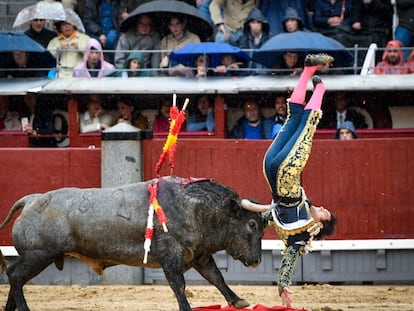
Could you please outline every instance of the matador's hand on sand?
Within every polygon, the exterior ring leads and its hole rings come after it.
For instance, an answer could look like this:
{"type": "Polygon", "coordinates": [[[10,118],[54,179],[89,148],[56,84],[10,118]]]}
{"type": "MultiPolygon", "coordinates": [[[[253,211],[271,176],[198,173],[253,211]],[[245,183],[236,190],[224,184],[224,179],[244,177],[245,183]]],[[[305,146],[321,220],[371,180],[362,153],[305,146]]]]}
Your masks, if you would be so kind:
{"type": "Polygon", "coordinates": [[[291,295],[293,292],[287,287],[285,287],[282,292],[280,296],[281,297],[283,306],[290,307],[291,307],[292,300],[291,295]]]}

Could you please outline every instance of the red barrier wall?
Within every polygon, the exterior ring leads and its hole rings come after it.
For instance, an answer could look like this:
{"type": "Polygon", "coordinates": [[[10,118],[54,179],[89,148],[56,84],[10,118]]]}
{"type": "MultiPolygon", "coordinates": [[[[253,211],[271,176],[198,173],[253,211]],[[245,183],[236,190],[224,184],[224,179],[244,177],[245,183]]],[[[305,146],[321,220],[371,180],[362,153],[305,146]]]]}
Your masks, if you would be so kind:
{"type": "MultiPolygon", "coordinates": [[[[414,238],[414,227],[412,223],[414,216],[414,138],[400,138],[362,139],[351,141],[315,140],[312,153],[303,176],[303,181],[308,197],[315,205],[323,205],[337,214],[339,221],[337,231],[333,239],[365,239],[414,238]]],[[[46,191],[66,186],[87,187],[99,187],[101,172],[101,148],[91,149],[84,148],[50,149],[20,148],[0,148],[0,162],[2,166],[0,173],[0,219],[4,219],[12,204],[19,198],[26,194],[46,191]]],[[[191,138],[180,138],[178,142],[174,174],[185,177],[208,177],[232,187],[243,197],[255,198],[264,204],[271,201],[270,192],[262,174],[262,159],[270,141],[256,141],[191,138]]],[[[155,177],[154,169],[165,141],[164,137],[144,141],[144,180],[155,177]]],[[[10,235],[11,224],[0,233],[0,245],[11,245],[10,235]]],[[[277,238],[273,230],[267,230],[265,238],[277,238]]],[[[167,162],[160,173],[164,175],[170,173],[167,162]]]]}
{"type": "MultiPolygon", "coordinates": [[[[1,221],[5,218],[10,208],[15,201],[21,197],[27,194],[47,191],[63,187],[100,187],[101,183],[101,149],[71,148],[66,149],[48,148],[0,148],[0,161],[2,168],[0,171],[0,217],[1,221]]],[[[10,233],[12,226],[10,223],[4,230],[0,232],[0,245],[11,245],[11,240],[10,233]]]]}

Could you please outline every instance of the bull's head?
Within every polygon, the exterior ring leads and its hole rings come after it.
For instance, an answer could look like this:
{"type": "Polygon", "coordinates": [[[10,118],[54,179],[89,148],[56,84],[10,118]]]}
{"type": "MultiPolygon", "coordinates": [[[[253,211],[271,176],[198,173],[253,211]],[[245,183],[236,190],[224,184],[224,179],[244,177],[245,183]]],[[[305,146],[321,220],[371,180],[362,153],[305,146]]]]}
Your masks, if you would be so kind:
{"type": "Polygon", "coordinates": [[[242,208],[240,200],[231,199],[226,203],[231,206],[232,214],[236,216],[230,218],[230,225],[228,235],[228,240],[226,244],[226,250],[233,258],[241,261],[246,267],[255,267],[261,263],[261,240],[263,236],[263,223],[261,215],[255,211],[254,212],[242,208]]]}

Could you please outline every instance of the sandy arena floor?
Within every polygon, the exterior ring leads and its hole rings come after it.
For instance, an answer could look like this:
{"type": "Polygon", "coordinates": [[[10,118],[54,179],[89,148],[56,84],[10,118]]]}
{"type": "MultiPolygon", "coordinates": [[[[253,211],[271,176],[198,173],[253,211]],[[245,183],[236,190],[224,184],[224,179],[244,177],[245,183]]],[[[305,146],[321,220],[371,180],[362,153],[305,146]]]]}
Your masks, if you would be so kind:
{"type": "MultiPolygon", "coordinates": [[[[77,285],[63,286],[50,286],[30,285],[25,287],[25,296],[32,311],[150,311],[178,311],[176,300],[169,286],[165,285],[117,286],[81,286],[77,285]]],[[[358,286],[304,285],[291,287],[294,291],[294,308],[303,308],[310,311],[398,311],[414,311],[414,286],[385,285],[381,286],[358,286]]],[[[276,296],[276,286],[259,286],[231,285],[232,289],[241,297],[249,301],[252,307],[258,304],[269,306],[280,305],[280,299],[276,296]]],[[[225,306],[226,302],[219,292],[213,286],[189,285],[186,290],[192,307],[197,307],[218,304],[225,306]]],[[[4,307],[9,289],[9,285],[0,285],[0,310],[4,307]]]]}

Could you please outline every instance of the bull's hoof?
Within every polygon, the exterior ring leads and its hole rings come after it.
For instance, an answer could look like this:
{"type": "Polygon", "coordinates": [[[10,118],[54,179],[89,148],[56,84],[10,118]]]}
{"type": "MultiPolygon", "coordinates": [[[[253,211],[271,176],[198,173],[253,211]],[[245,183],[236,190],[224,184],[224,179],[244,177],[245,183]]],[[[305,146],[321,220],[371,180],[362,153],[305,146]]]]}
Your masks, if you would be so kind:
{"type": "Polygon", "coordinates": [[[235,307],[237,309],[245,308],[249,306],[250,305],[246,300],[242,299],[238,300],[238,301],[234,303],[233,307],[235,307]]]}

